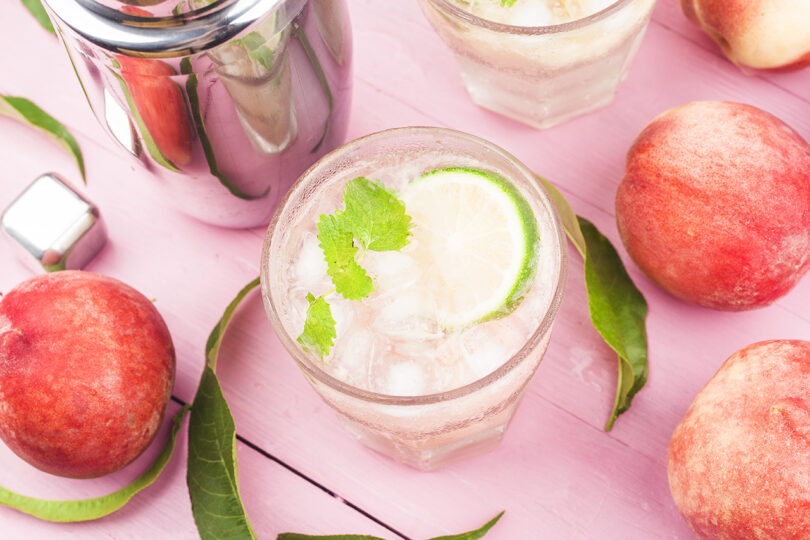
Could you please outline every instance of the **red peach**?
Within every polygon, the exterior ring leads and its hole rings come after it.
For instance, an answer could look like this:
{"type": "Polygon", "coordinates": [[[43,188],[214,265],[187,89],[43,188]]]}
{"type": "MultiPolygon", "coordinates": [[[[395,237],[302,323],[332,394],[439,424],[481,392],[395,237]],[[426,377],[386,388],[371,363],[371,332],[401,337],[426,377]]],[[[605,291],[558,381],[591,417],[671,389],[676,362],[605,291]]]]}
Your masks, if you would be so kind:
{"type": "Polygon", "coordinates": [[[175,355],[169,331],[154,305],[136,290],[112,278],[81,271],[65,271],[35,277],[17,286],[0,300],[0,437],[16,454],[36,467],[56,475],[79,478],[96,477],[116,471],[134,460],[152,441],[160,425],[168,404],[174,379],[175,355]]]}
{"type": "Polygon", "coordinates": [[[628,152],[626,173],[617,191],[616,213],[619,232],[630,256],[647,276],[673,295],[696,304],[721,310],[742,310],[766,306],[787,293],[810,268],[810,146],[798,134],[774,116],[752,106],[727,102],[696,102],[672,109],[655,118],[638,136],[628,152]]]}
{"type": "Polygon", "coordinates": [[[776,538],[785,540],[810,538],[810,341],[776,340],[757,343],[744,348],[730,357],[697,396],[672,436],[668,457],[668,474],[671,493],[681,513],[699,538],[723,539],[776,538]]]}
{"type": "Polygon", "coordinates": [[[757,69],[794,70],[810,65],[810,3],[805,0],[679,0],[682,9],[689,19],[713,38],[731,61],[740,66],[757,69]]]}

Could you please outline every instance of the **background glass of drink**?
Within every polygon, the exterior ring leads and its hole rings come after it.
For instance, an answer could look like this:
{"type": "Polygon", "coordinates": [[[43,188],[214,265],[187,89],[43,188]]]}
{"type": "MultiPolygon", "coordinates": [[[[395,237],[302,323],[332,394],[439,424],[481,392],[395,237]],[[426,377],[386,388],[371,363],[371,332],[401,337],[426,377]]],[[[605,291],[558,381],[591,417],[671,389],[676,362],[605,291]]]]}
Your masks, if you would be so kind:
{"type": "MultiPolygon", "coordinates": [[[[540,129],[544,129],[604,106],[611,102],[641,41],[656,0],[618,0],[592,15],[561,24],[542,26],[519,26],[495,22],[470,13],[462,0],[419,0],[424,13],[435,29],[455,54],[466,87],[474,102],[485,108],[540,129]]],[[[499,5],[499,0],[477,0],[477,4],[489,2],[499,5]]],[[[579,4],[580,0],[563,0],[563,4],[567,2],[579,4]]],[[[518,6],[498,8],[508,10],[518,6]]]]}
{"type": "Polygon", "coordinates": [[[142,163],[158,181],[149,183],[164,192],[183,212],[208,223],[231,227],[249,227],[268,223],[278,201],[298,176],[320,157],[344,141],[350,108],[352,44],[346,0],[46,0],[50,15],[65,46],[93,112],[109,134],[142,163]]]}
{"type": "MultiPolygon", "coordinates": [[[[546,349],[564,289],[567,254],[563,230],[552,202],[527,168],[497,146],[467,134],[439,128],[400,128],[377,133],[345,145],[320,160],[299,179],[277,210],[268,230],[263,248],[261,271],[263,298],[268,315],[278,337],[318,393],[335,410],[349,432],[366,445],[407,465],[427,470],[468,455],[486,451],[497,445],[546,349]],[[377,291],[359,303],[329,296],[337,322],[337,337],[333,355],[325,361],[303,351],[295,339],[302,331],[307,302],[304,297],[313,286],[303,284],[303,277],[318,272],[317,257],[322,259],[314,233],[317,216],[341,209],[345,182],[361,176],[399,187],[426,172],[444,167],[464,167],[495,172],[512,182],[527,200],[537,220],[541,247],[536,258],[537,274],[528,293],[514,311],[503,318],[473,325],[462,334],[472,356],[432,359],[446,343],[446,335],[425,336],[419,320],[391,317],[384,297],[412,274],[406,269],[384,283],[370,270],[377,291]],[[453,371],[452,363],[479,362],[485,356],[489,365],[464,379],[442,383],[448,387],[420,395],[413,391],[413,379],[426,380],[453,371]],[[312,256],[317,260],[310,269],[305,261],[312,256]],[[513,347],[498,348],[511,338],[513,347]]],[[[316,295],[332,287],[323,270],[324,278],[316,295]]],[[[362,265],[371,265],[372,251],[366,252],[362,265]]],[[[377,268],[382,272],[386,258],[379,258],[377,268]]]]}

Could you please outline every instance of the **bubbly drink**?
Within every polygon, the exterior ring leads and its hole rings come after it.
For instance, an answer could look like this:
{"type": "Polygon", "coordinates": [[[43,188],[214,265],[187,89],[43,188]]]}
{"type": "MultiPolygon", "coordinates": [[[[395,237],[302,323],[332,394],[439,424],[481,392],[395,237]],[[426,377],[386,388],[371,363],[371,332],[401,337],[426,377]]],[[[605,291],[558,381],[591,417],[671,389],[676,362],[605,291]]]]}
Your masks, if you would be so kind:
{"type": "Polygon", "coordinates": [[[355,142],[327,156],[306,173],[293,188],[271,224],[264,247],[262,270],[264,298],[277,334],[324,399],[337,410],[348,430],[369,446],[404,463],[426,469],[497,444],[545,350],[562,293],[565,275],[565,244],[554,206],[526,168],[495,146],[465,134],[435,128],[407,128],[383,132],[355,142]],[[343,262],[335,245],[342,241],[351,254],[343,262]],[[364,220],[372,225],[352,234],[345,232],[364,220]],[[349,281],[344,269],[356,266],[349,281]],[[323,307],[332,317],[315,315],[323,307]],[[390,206],[380,212],[383,199],[390,206]]]}
{"type": "Polygon", "coordinates": [[[656,0],[420,0],[424,13],[436,30],[455,53],[466,86],[473,100],[481,106],[538,128],[547,128],[610,103],[640,43],[656,0]]]}

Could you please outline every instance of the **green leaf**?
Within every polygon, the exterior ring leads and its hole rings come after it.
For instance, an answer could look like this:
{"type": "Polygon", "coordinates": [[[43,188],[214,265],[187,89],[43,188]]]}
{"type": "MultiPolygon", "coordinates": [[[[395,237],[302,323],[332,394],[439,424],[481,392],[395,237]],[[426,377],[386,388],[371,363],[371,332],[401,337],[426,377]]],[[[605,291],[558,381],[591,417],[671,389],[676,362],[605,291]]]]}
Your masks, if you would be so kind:
{"type": "Polygon", "coordinates": [[[327,264],[327,272],[331,278],[337,292],[349,300],[359,300],[369,295],[374,289],[372,281],[365,271],[356,261],[357,248],[353,243],[353,236],[351,231],[345,227],[341,218],[333,215],[321,215],[317,225],[319,242],[327,264]]]}
{"type": "Polygon", "coordinates": [[[314,70],[327,98],[328,107],[328,111],[322,134],[316,145],[312,148],[311,153],[316,153],[324,141],[328,133],[334,106],[334,98],[328,81],[322,66],[304,31],[297,22],[293,22],[292,27],[292,32],[301,45],[310,63],[314,70]]]}
{"type": "MultiPolygon", "coordinates": [[[[296,533],[282,533],[277,536],[277,540],[385,540],[379,537],[367,535],[348,534],[340,535],[308,535],[296,533]]],[[[503,511],[477,530],[455,535],[451,535],[432,538],[431,540],[477,540],[484,537],[489,531],[499,520],[504,515],[503,511]]]]}
{"type": "Polygon", "coordinates": [[[180,62],[181,73],[187,75],[186,84],[186,90],[192,114],[193,122],[207,161],[210,171],[230,193],[241,199],[248,200],[259,199],[267,195],[270,190],[269,186],[261,195],[251,195],[243,191],[224,173],[218,167],[216,156],[206,130],[198,96],[198,77],[193,71],[191,62],[189,58],[185,58],[180,62]]]}
{"type": "Polygon", "coordinates": [[[647,303],[630,278],[615,248],[589,221],[580,217],[578,221],[587,247],[585,261],[585,277],[591,321],[606,342],[619,355],[619,374],[614,408],[605,429],[610,430],[618,416],[629,409],[634,396],[646,383],[648,372],[647,336],[645,326],[647,303]]]}
{"type": "Polygon", "coordinates": [[[241,301],[255,288],[260,284],[260,278],[255,278],[238,292],[237,296],[229,303],[224,312],[223,315],[209,335],[206,346],[206,354],[207,364],[212,370],[216,370],[217,359],[222,340],[228,325],[241,301]]]}
{"type": "Polygon", "coordinates": [[[560,215],[566,233],[584,259],[586,285],[590,314],[593,325],[607,343],[618,355],[618,373],[617,388],[613,410],[605,428],[609,432],[618,416],[629,409],[634,396],[646,383],[648,372],[648,351],[645,321],[648,307],[643,296],[633,283],[614,247],[589,221],[576,215],[568,202],[557,188],[542,177],[535,175],[547,190],[560,215]]]}
{"type": "Polygon", "coordinates": [[[348,182],[344,196],[345,210],[340,217],[362,250],[383,251],[398,251],[408,244],[410,235],[411,219],[405,212],[405,206],[394,193],[388,190],[379,182],[370,181],[365,178],[357,177],[348,182]]]}
{"type": "Polygon", "coordinates": [[[134,120],[138,127],[139,132],[149,153],[158,164],[174,172],[179,172],[179,170],[160,150],[151,135],[138,111],[125,80],[117,73],[113,69],[109,69],[113,76],[118,80],[128,105],[128,109],[131,113],[134,120]]]}
{"type": "Polygon", "coordinates": [[[105,496],[89,499],[64,501],[44,500],[23,496],[0,487],[0,505],[8,506],[43,520],[58,522],[72,522],[94,520],[110,514],[124,506],[133,496],[153,483],[161,473],[171,457],[175,446],[176,436],[189,406],[184,406],[174,417],[171,435],[160,453],[145,472],[127,486],[115,492],[105,496]]]}
{"type": "Polygon", "coordinates": [[[558,211],[565,231],[567,235],[584,259],[586,249],[585,240],[579,225],[577,216],[568,202],[562,194],[552,183],[536,174],[535,176],[545,188],[558,211]]]}
{"type": "Polygon", "coordinates": [[[326,356],[333,345],[336,337],[336,322],[332,315],[330,307],[322,295],[316,299],[310,292],[306,297],[309,304],[307,311],[303,333],[296,339],[306,350],[313,350],[322,358],[326,356]]]}
{"type": "Polygon", "coordinates": [[[73,155],[83,179],[86,184],[85,168],[82,153],[78,144],[66,127],[29,100],[21,97],[17,97],[0,95],[0,115],[7,116],[37,128],[61,145],[73,155]]]}
{"type": "Polygon", "coordinates": [[[192,406],[189,424],[189,445],[187,479],[193,514],[200,536],[203,540],[214,539],[255,539],[256,537],[241,500],[238,482],[238,466],[236,454],[236,435],[234,421],[215,373],[217,357],[223,336],[237,307],[247,294],[259,284],[259,280],[255,279],[241,290],[229,305],[209,336],[206,347],[207,362],[192,406]]]}
{"type": "Polygon", "coordinates": [[[514,4],[516,0],[500,0],[501,6],[504,7],[510,7],[514,4]]]}
{"type": "Polygon", "coordinates": [[[44,29],[53,34],[56,33],[54,28],[40,0],[22,0],[22,3],[40,24],[44,29]]]}
{"type": "Polygon", "coordinates": [[[386,540],[379,537],[367,535],[352,534],[330,535],[310,535],[295,533],[282,533],[277,536],[277,540],[308,540],[312,539],[319,540],[386,540]]]}
{"type": "Polygon", "coordinates": [[[238,470],[234,421],[214,371],[206,365],[192,408],[189,425],[189,442],[187,480],[194,518],[201,540],[256,538],[241,500],[238,483],[238,470]]]}
{"type": "Polygon", "coordinates": [[[504,515],[504,510],[488,522],[478,529],[468,532],[455,535],[443,536],[433,538],[429,540],[477,540],[484,537],[489,531],[500,519],[504,515]]]}

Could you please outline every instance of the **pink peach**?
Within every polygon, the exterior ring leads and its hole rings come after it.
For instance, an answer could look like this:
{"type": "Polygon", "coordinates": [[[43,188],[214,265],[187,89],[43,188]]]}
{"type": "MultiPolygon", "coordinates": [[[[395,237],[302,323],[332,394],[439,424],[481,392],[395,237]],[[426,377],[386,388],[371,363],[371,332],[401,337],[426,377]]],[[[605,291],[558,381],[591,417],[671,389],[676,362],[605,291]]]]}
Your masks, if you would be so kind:
{"type": "Polygon", "coordinates": [[[775,340],[753,344],[733,354],[699,393],[672,436],[668,457],[668,475],[671,492],[678,509],[700,539],[748,539],[761,538],[795,540],[810,538],[810,341],[775,340]]]}
{"type": "Polygon", "coordinates": [[[87,272],[65,271],[36,277],[20,284],[0,299],[0,437],[12,451],[36,467],[57,475],[80,478],[96,477],[116,471],[134,460],[154,438],[166,410],[174,379],[175,355],[169,331],[154,305],[139,292],[115,279],[87,272]]]}
{"type": "Polygon", "coordinates": [[[810,65],[810,3],[805,0],[679,0],[683,11],[691,21],[710,35],[719,45],[728,58],[739,66],[756,69],[789,70],[799,69],[810,65]]]}
{"type": "Polygon", "coordinates": [[[755,107],[734,102],[694,102],[664,112],[643,129],[628,152],[625,176],[619,186],[615,202],[618,230],[630,256],[647,276],[675,296],[700,305],[722,310],[742,310],[766,306],[788,292],[810,268],[810,145],[779,119],[755,107]]]}

